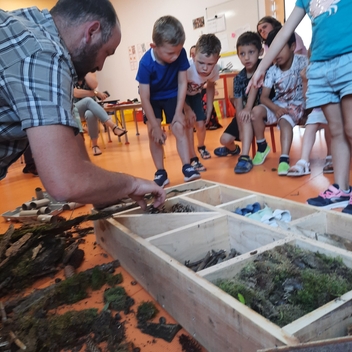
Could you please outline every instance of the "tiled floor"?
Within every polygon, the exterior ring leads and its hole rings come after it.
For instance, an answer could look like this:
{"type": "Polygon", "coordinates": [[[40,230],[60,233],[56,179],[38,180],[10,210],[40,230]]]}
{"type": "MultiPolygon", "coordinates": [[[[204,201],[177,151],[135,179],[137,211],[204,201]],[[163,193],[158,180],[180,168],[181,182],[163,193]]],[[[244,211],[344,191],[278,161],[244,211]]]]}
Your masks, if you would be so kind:
{"type": "MultiPolygon", "coordinates": [[[[202,161],[208,170],[202,173],[203,179],[219,182],[300,202],[305,202],[307,198],[317,196],[319,192],[326,189],[333,181],[333,175],[323,175],[322,170],[326,153],[326,148],[322,130],[317,135],[317,139],[311,155],[311,175],[300,177],[278,177],[276,170],[280,153],[279,132],[275,131],[278,153],[270,153],[264,165],[254,167],[250,173],[242,175],[234,174],[233,169],[237,161],[237,156],[220,158],[213,155],[213,151],[219,144],[218,139],[231,119],[224,119],[220,121],[224,128],[207,132],[206,142],[207,148],[212,154],[212,159],[202,161]]],[[[155,169],[150,155],[146,128],[143,123],[139,123],[140,136],[136,136],[134,123],[130,122],[127,126],[130,144],[124,144],[124,136],[120,144],[115,136],[112,143],[107,143],[102,155],[96,157],[92,156],[92,161],[98,165],[109,170],[129,173],[141,177],[153,179],[155,169]]],[[[7,177],[0,182],[0,214],[13,209],[32,198],[36,187],[42,187],[40,178],[22,173],[23,165],[18,161],[10,169],[7,177]]],[[[168,351],[182,351],[177,338],[170,344],[160,340],[156,342],[149,336],[141,334],[137,328],[135,330],[136,320],[130,316],[127,321],[127,337],[145,352],[168,351]]],[[[177,154],[175,146],[175,140],[171,132],[167,132],[168,136],[165,147],[165,167],[169,175],[171,187],[184,182],[181,170],[181,162],[177,154]]],[[[92,235],[87,238],[85,262],[82,269],[106,262],[112,259],[97,246],[93,244],[96,238],[92,235]]],[[[128,293],[138,302],[152,299],[138,284],[134,286],[130,284],[134,279],[122,268],[125,287],[128,293]]],[[[294,139],[291,154],[291,164],[295,163],[299,158],[301,142],[304,130],[296,127],[294,131],[294,139]]],[[[91,206],[87,206],[62,214],[67,217],[77,216],[90,211],[91,206]]],[[[7,222],[1,217],[0,222],[0,233],[4,233],[8,226],[7,222]]],[[[161,312],[158,316],[166,316],[169,323],[174,321],[159,307],[161,312]]],[[[43,280],[36,287],[45,286],[53,281],[43,280]]],[[[86,145],[92,155],[88,139],[86,137],[86,145]]],[[[92,297],[90,303],[95,303],[96,299],[92,297]]],[[[270,145],[270,138],[268,133],[267,138],[270,145]]],[[[178,335],[185,332],[181,331],[178,335]]]]}

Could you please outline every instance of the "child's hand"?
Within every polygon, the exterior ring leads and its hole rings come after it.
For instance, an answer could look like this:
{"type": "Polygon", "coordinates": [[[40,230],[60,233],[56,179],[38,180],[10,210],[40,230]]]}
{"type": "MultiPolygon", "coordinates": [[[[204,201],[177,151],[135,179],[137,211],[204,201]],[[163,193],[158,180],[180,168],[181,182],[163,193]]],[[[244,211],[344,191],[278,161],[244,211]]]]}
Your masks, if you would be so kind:
{"type": "Polygon", "coordinates": [[[162,144],[164,144],[167,138],[167,136],[160,126],[157,126],[153,128],[152,127],[151,134],[155,143],[162,144]]]}
{"type": "Polygon", "coordinates": [[[174,116],[173,119],[172,124],[173,124],[177,122],[178,122],[183,126],[185,126],[187,122],[186,119],[185,115],[181,112],[176,111],[174,116]]]}
{"type": "Polygon", "coordinates": [[[278,118],[282,117],[283,115],[288,114],[288,110],[284,108],[280,107],[278,107],[275,111],[275,116],[278,118]]]}
{"type": "Polygon", "coordinates": [[[185,124],[187,128],[193,127],[196,121],[196,116],[193,110],[190,108],[186,109],[186,108],[184,109],[185,115],[185,124]]]}
{"type": "Polygon", "coordinates": [[[243,122],[247,122],[251,120],[252,114],[250,109],[247,109],[245,108],[239,112],[238,116],[243,122]]]}
{"type": "Polygon", "coordinates": [[[262,87],[262,84],[263,86],[266,71],[261,71],[258,66],[257,70],[256,70],[248,84],[247,88],[246,89],[246,94],[249,94],[251,87],[258,88],[262,87]]]}

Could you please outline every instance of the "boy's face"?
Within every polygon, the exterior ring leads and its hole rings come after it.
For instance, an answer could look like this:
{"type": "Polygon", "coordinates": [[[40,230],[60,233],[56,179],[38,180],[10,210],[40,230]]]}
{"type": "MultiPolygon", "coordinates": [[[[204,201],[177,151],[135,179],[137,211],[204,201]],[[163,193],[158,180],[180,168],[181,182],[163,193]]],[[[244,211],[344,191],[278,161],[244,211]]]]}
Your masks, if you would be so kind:
{"type": "Polygon", "coordinates": [[[294,42],[290,47],[288,46],[290,45],[286,44],[281,51],[277,56],[274,61],[275,64],[279,66],[281,70],[286,70],[290,68],[291,66],[294,54],[294,52],[296,45],[294,42]]]}
{"type": "Polygon", "coordinates": [[[183,47],[183,43],[176,46],[174,46],[168,43],[165,43],[161,46],[156,46],[153,42],[150,47],[154,49],[153,50],[157,61],[161,64],[169,64],[175,61],[179,56],[183,47]]]}
{"type": "Polygon", "coordinates": [[[262,50],[258,50],[255,45],[251,44],[247,45],[242,45],[238,46],[237,50],[237,54],[241,62],[245,68],[247,72],[251,72],[255,70],[257,66],[258,59],[262,52],[262,50]]]}
{"type": "Polygon", "coordinates": [[[210,56],[206,56],[206,55],[199,52],[197,52],[194,57],[193,59],[197,72],[201,77],[205,77],[209,76],[217,62],[218,62],[220,56],[219,55],[211,54],[210,56]]]}

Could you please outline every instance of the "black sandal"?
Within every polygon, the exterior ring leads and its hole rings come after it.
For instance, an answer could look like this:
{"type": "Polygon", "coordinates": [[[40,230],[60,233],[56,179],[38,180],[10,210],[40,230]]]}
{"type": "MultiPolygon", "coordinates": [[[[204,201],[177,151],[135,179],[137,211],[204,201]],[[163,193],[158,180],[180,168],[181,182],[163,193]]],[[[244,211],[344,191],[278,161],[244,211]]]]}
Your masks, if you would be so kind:
{"type": "Polygon", "coordinates": [[[112,131],[114,134],[115,135],[119,137],[121,137],[127,133],[129,131],[125,130],[124,130],[120,128],[116,125],[115,125],[112,130],[112,131]],[[121,134],[116,133],[115,134],[115,129],[117,129],[123,132],[119,133],[121,134]]]}

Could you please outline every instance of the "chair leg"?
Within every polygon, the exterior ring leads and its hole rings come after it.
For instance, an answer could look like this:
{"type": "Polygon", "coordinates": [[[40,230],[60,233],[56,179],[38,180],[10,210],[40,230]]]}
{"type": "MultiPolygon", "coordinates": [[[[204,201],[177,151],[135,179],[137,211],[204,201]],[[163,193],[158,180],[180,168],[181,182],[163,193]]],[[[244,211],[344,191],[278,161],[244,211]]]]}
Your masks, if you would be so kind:
{"type": "Polygon", "coordinates": [[[252,157],[253,159],[256,153],[256,142],[255,137],[253,137],[252,142],[252,157]]]}
{"type": "Polygon", "coordinates": [[[273,153],[276,153],[276,148],[275,135],[274,130],[275,126],[269,126],[270,128],[271,141],[273,153]]]}

